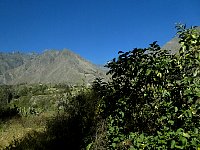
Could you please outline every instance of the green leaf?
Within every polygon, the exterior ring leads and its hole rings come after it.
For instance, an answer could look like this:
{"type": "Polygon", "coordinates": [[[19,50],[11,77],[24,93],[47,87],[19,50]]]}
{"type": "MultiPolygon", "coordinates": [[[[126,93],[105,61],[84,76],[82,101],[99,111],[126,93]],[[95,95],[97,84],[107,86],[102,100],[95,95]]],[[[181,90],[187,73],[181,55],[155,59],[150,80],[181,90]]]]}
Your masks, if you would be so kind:
{"type": "Polygon", "coordinates": [[[148,75],[152,72],[151,71],[149,68],[146,73],[146,75],[148,75]]]}
{"type": "Polygon", "coordinates": [[[198,134],[198,128],[194,128],[194,133],[197,134],[198,134]]]}
{"type": "Polygon", "coordinates": [[[92,143],[88,144],[88,146],[86,148],[86,150],[90,150],[90,149],[92,145],[92,143]]]}
{"type": "Polygon", "coordinates": [[[160,73],[157,73],[157,76],[161,78],[162,77],[162,73],[158,72],[160,73]]]}
{"type": "Polygon", "coordinates": [[[189,138],[191,136],[187,133],[183,133],[183,136],[189,138]]]}
{"type": "Polygon", "coordinates": [[[117,144],[116,143],[112,143],[112,147],[114,147],[115,148],[117,144]]]}
{"type": "Polygon", "coordinates": [[[187,139],[184,137],[180,137],[180,139],[182,143],[182,144],[184,147],[187,143],[187,139]]]}
{"type": "Polygon", "coordinates": [[[175,145],[175,148],[179,149],[183,149],[183,146],[175,145]]]}
{"type": "Polygon", "coordinates": [[[169,120],[168,122],[170,125],[174,125],[174,121],[173,120],[169,120]]]}
{"type": "Polygon", "coordinates": [[[177,130],[177,134],[179,134],[183,132],[184,130],[181,128],[180,128],[177,130]]]}
{"type": "Polygon", "coordinates": [[[117,137],[112,140],[115,142],[119,142],[119,137],[117,137]]]}
{"type": "Polygon", "coordinates": [[[176,108],[175,106],[175,112],[179,111],[178,110],[177,106],[176,108]]]}
{"type": "Polygon", "coordinates": [[[190,110],[186,111],[188,112],[188,115],[191,119],[192,115],[192,111],[190,110]]]}
{"type": "Polygon", "coordinates": [[[194,77],[196,77],[198,73],[198,69],[197,68],[193,74],[194,77]]]}
{"type": "Polygon", "coordinates": [[[171,143],[171,148],[173,149],[174,148],[176,144],[175,140],[172,140],[171,143]]]}

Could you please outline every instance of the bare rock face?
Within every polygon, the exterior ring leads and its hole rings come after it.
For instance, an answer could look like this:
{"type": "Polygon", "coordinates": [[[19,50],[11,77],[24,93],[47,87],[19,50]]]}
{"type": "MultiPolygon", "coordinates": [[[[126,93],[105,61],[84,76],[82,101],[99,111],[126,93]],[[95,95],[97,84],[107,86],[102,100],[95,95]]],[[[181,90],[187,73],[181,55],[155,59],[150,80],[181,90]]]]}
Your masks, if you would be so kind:
{"type": "Polygon", "coordinates": [[[179,39],[178,37],[174,37],[174,38],[165,44],[162,48],[163,49],[172,51],[170,52],[172,53],[177,53],[175,52],[179,51],[180,48],[179,39]]]}
{"type": "Polygon", "coordinates": [[[0,73],[0,84],[18,84],[25,83],[29,84],[38,83],[64,83],[73,85],[76,84],[88,84],[92,83],[95,78],[100,77],[106,78],[106,71],[95,65],[87,61],[76,54],[66,49],[61,51],[51,50],[46,51],[40,55],[26,54],[20,54],[16,55],[16,53],[2,54],[0,58],[0,66],[1,64],[0,73]]]}

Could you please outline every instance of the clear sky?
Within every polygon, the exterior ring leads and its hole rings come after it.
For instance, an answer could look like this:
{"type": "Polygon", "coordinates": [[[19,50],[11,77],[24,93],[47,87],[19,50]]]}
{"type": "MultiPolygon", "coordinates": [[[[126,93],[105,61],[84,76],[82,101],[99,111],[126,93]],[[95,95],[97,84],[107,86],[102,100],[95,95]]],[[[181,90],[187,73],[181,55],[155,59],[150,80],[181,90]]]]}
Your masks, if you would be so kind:
{"type": "Polygon", "coordinates": [[[118,50],[129,51],[136,47],[148,47],[149,44],[156,40],[161,46],[172,38],[176,34],[175,24],[180,22],[189,25],[200,25],[200,0],[0,0],[0,52],[7,52],[17,51],[24,52],[35,52],[40,53],[47,49],[59,49],[67,48],[80,55],[91,62],[98,64],[104,64],[109,60],[117,56],[118,50]]]}

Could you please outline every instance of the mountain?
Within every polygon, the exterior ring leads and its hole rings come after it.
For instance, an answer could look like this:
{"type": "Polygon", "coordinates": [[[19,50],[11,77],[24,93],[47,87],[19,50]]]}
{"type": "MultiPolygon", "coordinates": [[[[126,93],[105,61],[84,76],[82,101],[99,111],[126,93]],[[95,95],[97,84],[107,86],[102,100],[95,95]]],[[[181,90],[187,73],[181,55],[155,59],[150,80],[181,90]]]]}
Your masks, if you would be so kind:
{"type": "Polygon", "coordinates": [[[78,55],[66,49],[61,51],[51,50],[46,51],[41,54],[32,54],[10,53],[0,53],[0,84],[17,84],[26,83],[30,84],[37,83],[66,83],[71,85],[78,84],[84,84],[82,83],[88,84],[92,82],[96,77],[102,77],[106,78],[105,71],[99,67],[82,58],[78,55]]]}
{"type": "Polygon", "coordinates": [[[32,56],[31,55],[27,55],[17,52],[13,53],[15,52],[11,53],[2,53],[1,51],[0,56],[0,75],[1,75],[8,70],[13,69],[23,64],[29,60],[32,56]]]}
{"type": "MultiPolygon", "coordinates": [[[[165,44],[162,48],[162,49],[171,50],[171,53],[175,53],[175,52],[179,51],[180,48],[179,39],[176,35],[173,39],[172,37],[172,40],[171,40],[165,44]]],[[[200,26],[199,26],[195,28],[198,29],[196,30],[200,31],[200,26]]]]}
{"type": "Polygon", "coordinates": [[[171,50],[171,53],[177,53],[175,52],[179,51],[180,48],[179,39],[176,35],[176,37],[172,38],[172,40],[171,40],[165,44],[162,48],[163,49],[167,50],[171,50]]]}

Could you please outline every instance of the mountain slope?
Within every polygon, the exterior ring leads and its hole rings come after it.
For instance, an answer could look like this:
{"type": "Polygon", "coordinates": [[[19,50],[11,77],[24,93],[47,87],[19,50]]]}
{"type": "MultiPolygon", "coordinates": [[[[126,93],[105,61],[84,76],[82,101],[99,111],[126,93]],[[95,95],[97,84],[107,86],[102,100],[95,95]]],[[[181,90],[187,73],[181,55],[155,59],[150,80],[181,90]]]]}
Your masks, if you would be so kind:
{"type": "MultiPolygon", "coordinates": [[[[49,50],[40,55],[35,55],[34,57],[30,57],[21,63],[17,66],[13,68],[6,70],[0,77],[0,83],[3,84],[15,84],[26,83],[30,84],[35,83],[58,83],[77,84],[90,83],[97,77],[105,77],[105,71],[104,71],[96,66],[85,60],[76,54],[68,50],[58,51],[53,50],[49,50]]],[[[29,57],[26,54],[25,58],[29,57]]]]}
{"type": "MultiPolygon", "coordinates": [[[[162,48],[162,49],[171,50],[171,53],[175,53],[176,52],[180,49],[179,39],[176,35],[173,39],[172,37],[172,40],[171,40],[165,44],[162,48]]],[[[196,30],[200,31],[200,26],[199,26],[195,28],[198,29],[196,30]]]]}
{"type": "Polygon", "coordinates": [[[2,53],[1,51],[0,56],[0,75],[2,75],[5,71],[16,68],[16,67],[20,66],[25,63],[30,59],[35,56],[33,55],[26,55],[18,52],[8,53],[2,53]]]}
{"type": "Polygon", "coordinates": [[[178,37],[174,37],[174,38],[165,44],[162,48],[162,49],[171,50],[171,53],[175,53],[180,49],[179,38],[178,37]]]}

